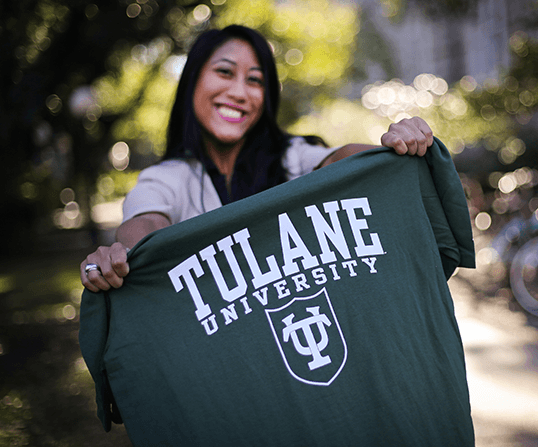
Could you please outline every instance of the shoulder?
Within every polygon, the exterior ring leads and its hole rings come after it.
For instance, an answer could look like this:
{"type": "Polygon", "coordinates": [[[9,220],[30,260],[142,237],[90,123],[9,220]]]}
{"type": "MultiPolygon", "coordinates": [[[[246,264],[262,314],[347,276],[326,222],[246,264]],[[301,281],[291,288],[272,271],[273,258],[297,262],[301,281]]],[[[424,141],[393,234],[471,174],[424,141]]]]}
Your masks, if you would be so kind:
{"type": "Polygon", "coordinates": [[[167,183],[171,181],[176,182],[190,175],[199,175],[199,170],[200,162],[194,159],[170,159],[158,163],[142,170],[139,175],[138,181],[153,181],[151,180],[167,183]]]}
{"type": "Polygon", "coordinates": [[[282,159],[282,163],[287,175],[289,181],[312,171],[328,156],[338,148],[328,148],[320,144],[311,144],[302,136],[290,138],[282,159]]]}
{"type": "Polygon", "coordinates": [[[310,148],[327,148],[320,143],[319,144],[313,143],[309,143],[305,137],[301,136],[291,136],[287,142],[287,150],[307,150],[310,148]]]}

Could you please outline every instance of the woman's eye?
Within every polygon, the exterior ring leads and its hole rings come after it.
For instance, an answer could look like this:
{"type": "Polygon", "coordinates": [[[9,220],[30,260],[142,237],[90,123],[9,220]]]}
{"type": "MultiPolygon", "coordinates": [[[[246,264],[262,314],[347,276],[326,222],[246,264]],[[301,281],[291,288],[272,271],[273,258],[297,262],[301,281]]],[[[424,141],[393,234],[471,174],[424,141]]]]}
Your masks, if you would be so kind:
{"type": "Polygon", "coordinates": [[[251,77],[250,76],[249,81],[259,85],[262,86],[264,86],[264,82],[263,79],[256,77],[251,77]]]}
{"type": "Polygon", "coordinates": [[[217,73],[222,74],[228,76],[232,74],[232,71],[230,69],[224,68],[217,68],[216,71],[217,73]]]}

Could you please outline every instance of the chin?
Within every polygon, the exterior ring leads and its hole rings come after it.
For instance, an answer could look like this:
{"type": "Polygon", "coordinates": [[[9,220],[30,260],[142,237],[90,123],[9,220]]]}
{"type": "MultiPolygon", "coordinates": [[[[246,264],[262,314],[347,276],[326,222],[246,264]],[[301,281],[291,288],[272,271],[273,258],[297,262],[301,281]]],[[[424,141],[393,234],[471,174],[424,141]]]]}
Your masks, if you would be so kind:
{"type": "Polygon", "coordinates": [[[237,144],[243,141],[244,140],[244,136],[242,135],[240,136],[221,136],[214,139],[219,143],[219,144],[228,146],[232,146],[237,144]]]}

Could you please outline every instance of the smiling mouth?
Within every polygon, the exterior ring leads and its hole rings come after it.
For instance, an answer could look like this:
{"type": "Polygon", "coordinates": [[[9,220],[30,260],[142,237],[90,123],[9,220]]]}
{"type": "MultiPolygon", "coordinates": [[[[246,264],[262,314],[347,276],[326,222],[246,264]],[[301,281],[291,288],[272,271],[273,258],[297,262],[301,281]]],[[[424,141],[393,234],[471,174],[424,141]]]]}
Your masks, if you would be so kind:
{"type": "Polygon", "coordinates": [[[217,110],[218,114],[223,118],[228,121],[236,122],[238,121],[242,121],[245,117],[244,112],[242,112],[242,111],[225,106],[221,106],[217,108],[217,110]]]}

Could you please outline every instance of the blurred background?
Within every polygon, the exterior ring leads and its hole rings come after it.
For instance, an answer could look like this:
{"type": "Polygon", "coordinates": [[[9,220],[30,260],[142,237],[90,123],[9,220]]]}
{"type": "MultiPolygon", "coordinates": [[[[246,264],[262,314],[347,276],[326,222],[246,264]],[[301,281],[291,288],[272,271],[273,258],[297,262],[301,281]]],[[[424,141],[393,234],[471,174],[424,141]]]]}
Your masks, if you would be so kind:
{"type": "Polygon", "coordinates": [[[321,135],[331,146],[352,142],[377,143],[391,122],[415,115],[423,117],[451,152],[468,198],[477,251],[477,269],[459,272],[449,281],[466,351],[477,446],[538,446],[538,319],[532,315],[538,310],[538,0],[219,0],[195,2],[179,0],[2,0],[0,6],[0,233],[4,238],[0,247],[0,446],[129,446],[121,425],[105,435],[95,415],[93,384],[78,350],[78,317],[81,291],[77,266],[97,244],[112,243],[124,195],[132,188],[141,169],[157,161],[163,152],[168,115],[189,47],[200,31],[237,22],[257,29],[270,40],[277,62],[282,88],[280,123],[292,133],[321,135]]]}

